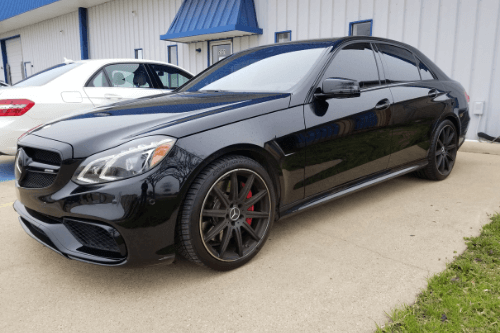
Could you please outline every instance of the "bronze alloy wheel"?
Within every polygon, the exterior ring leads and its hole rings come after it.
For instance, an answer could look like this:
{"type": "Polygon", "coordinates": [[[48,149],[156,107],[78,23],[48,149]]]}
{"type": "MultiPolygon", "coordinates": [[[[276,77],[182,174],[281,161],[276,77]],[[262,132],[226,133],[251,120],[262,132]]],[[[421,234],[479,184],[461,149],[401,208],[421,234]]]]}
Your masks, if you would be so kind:
{"type": "Polygon", "coordinates": [[[271,199],[268,187],[262,178],[254,171],[247,169],[235,169],[226,173],[216,180],[208,192],[203,202],[199,222],[200,232],[203,244],[212,257],[220,261],[231,262],[242,259],[251,254],[257,249],[270,225],[271,213],[271,199]]]}

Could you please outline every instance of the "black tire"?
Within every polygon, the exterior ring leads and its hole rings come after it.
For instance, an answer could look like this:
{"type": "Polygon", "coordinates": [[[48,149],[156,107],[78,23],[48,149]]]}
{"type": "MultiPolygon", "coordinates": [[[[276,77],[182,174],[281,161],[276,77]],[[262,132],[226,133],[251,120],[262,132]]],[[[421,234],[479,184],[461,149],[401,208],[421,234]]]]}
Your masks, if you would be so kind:
{"type": "Polygon", "coordinates": [[[270,178],[264,167],[252,159],[241,156],[229,156],[218,160],[206,167],[198,176],[191,186],[185,198],[176,230],[176,240],[177,250],[182,256],[195,263],[215,270],[226,271],[240,267],[252,259],[264,245],[268,237],[274,219],[275,209],[275,192],[270,178]],[[250,187],[244,186],[250,183],[250,187]]]}
{"type": "Polygon", "coordinates": [[[428,165],[424,168],[418,171],[417,170],[417,175],[421,178],[432,180],[443,180],[447,178],[451,172],[455,163],[458,149],[458,135],[454,124],[449,120],[445,120],[440,123],[435,132],[432,139],[428,157],[428,165]]]}

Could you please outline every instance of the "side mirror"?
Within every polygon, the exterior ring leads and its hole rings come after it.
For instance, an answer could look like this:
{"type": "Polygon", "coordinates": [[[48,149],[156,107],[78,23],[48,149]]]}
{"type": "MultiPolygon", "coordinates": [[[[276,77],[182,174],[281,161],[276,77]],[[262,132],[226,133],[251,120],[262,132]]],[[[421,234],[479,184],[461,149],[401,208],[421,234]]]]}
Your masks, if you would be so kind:
{"type": "Polygon", "coordinates": [[[317,97],[321,97],[325,98],[332,97],[355,97],[360,95],[360,89],[358,81],[349,79],[341,78],[328,78],[323,81],[322,86],[322,92],[314,95],[317,97]]]}

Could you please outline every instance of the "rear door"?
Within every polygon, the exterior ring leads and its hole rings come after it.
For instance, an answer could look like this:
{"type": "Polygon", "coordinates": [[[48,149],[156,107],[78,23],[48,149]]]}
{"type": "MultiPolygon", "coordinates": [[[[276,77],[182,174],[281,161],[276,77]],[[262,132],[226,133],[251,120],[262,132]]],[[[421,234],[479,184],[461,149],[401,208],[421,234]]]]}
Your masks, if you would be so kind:
{"type": "Polygon", "coordinates": [[[84,90],[95,106],[103,105],[116,102],[158,94],[159,92],[154,85],[153,81],[144,64],[134,63],[121,63],[119,64],[111,64],[106,66],[95,74],[87,84],[84,90]]]}
{"type": "Polygon", "coordinates": [[[361,43],[357,42],[344,47],[335,57],[326,71],[320,83],[327,78],[344,78],[356,80],[360,83],[361,92],[359,96],[346,98],[338,97],[326,99],[317,99],[312,103],[305,106],[304,114],[306,126],[306,136],[307,152],[305,174],[305,196],[310,196],[382,171],[386,169],[389,161],[391,137],[391,130],[388,126],[391,118],[392,95],[388,87],[384,85],[379,72],[380,60],[376,58],[369,42],[361,43]]]}
{"type": "Polygon", "coordinates": [[[390,88],[394,101],[391,124],[393,131],[391,154],[389,168],[391,168],[425,159],[430,146],[430,142],[433,126],[445,109],[446,105],[446,99],[443,95],[442,85],[434,77],[428,68],[415,57],[413,53],[402,47],[384,43],[377,43],[376,45],[382,57],[387,84],[390,88]],[[421,72],[424,79],[422,81],[421,72]]]}

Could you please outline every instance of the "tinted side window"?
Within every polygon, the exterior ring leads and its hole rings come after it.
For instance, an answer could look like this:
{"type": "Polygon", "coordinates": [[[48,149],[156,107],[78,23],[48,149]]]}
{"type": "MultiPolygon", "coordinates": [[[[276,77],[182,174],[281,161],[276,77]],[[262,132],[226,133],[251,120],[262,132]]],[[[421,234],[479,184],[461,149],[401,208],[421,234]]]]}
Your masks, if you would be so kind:
{"type": "Polygon", "coordinates": [[[163,65],[154,64],[150,64],[152,71],[157,74],[159,79],[163,85],[164,89],[173,89],[177,88],[189,80],[192,76],[182,71],[177,68],[163,65]]]}
{"type": "Polygon", "coordinates": [[[422,80],[433,80],[435,79],[432,73],[428,67],[422,62],[420,60],[419,65],[420,73],[422,80]]]}
{"type": "Polygon", "coordinates": [[[143,64],[114,64],[108,66],[104,69],[111,81],[111,85],[114,87],[131,88],[151,88],[152,86],[149,76],[146,69],[143,64]]]}
{"type": "Polygon", "coordinates": [[[416,60],[412,53],[405,49],[391,45],[385,44],[377,44],[377,46],[383,55],[385,62],[385,72],[388,83],[397,83],[420,80],[420,77],[417,65],[416,60]]]}
{"type": "Polygon", "coordinates": [[[98,74],[94,76],[94,78],[89,82],[87,86],[90,87],[109,87],[109,85],[104,73],[101,69],[98,74]]]}
{"type": "Polygon", "coordinates": [[[366,88],[376,86],[380,84],[378,72],[374,54],[369,43],[358,43],[349,45],[343,48],[335,57],[326,72],[325,78],[332,77],[351,79],[359,81],[360,88],[366,88]]]}

